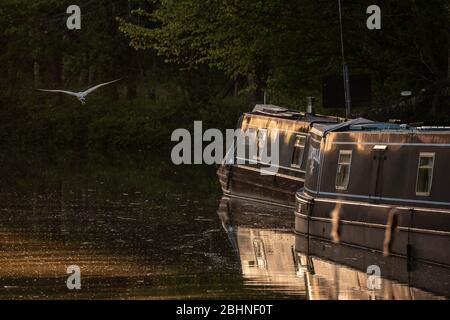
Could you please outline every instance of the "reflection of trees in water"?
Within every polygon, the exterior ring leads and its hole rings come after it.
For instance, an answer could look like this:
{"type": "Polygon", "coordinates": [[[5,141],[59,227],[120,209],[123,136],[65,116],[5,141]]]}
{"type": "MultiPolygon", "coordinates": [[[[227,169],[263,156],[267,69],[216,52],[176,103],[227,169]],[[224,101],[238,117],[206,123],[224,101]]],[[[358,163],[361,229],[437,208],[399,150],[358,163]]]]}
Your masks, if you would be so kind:
{"type": "MultiPolygon", "coordinates": [[[[48,154],[28,153],[10,153],[2,156],[2,172],[0,200],[4,210],[17,209],[12,225],[33,220],[48,220],[48,224],[36,224],[36,227],[53,228],[51,232],[57,232],[58,229],[75,232],[110,223],[115,227],[126,219],[145,223],[153,217],[145,214],[150,211],[163,215],[166,222],[185,221],[185,211],[194,212],[210,206],[214,208],[218,189],[214,177],[213,168],[195,166],[182,168],[173,166],[162,156],[143,153],[135,154],[98,154],[94,153],[76,154],[69,152],[57,152],[48,154]],[[103,217],[109,220],[102,221],[103,217]]],[[[152,221],[155,226],[159,223],[152,221]]]]}
{"type": "MultiPolygon", "coordinates": [[[[147,154],[76,154],[62,152],[57,154],[24,154],[12,153],[6,156],[1,169],[4,179],[0,180],[1,199],[0,234],[0,269],[6,279],[23,287],[24,294],[38,294],[50,291],[54,288],[40,287],[41,281],[53,283],[56,276],[66,278],[64,265],[79,264],[83,275],[92,279],[104,278],[127,283],[145,279],[151,294],[175,296],[183,293],[179,283],[184,282],[185,294],[196,295],[205,282],[205,278],[211,277],[211,283],[220,282],[213,276],[212,266],[220,265],[211,259],[209,244],[217,241],[218,229],[209,213],[216,208],[218,189],[215,179],[214,168],[198,167],[172,167],[163,156],[147,154]]],[[[109,287],[116,297],[124,287],[116,282],[109,287]]],[[[108,285],[97,284],[98,296],[102,295],[102,289],[108,290],[108,285]]]]}

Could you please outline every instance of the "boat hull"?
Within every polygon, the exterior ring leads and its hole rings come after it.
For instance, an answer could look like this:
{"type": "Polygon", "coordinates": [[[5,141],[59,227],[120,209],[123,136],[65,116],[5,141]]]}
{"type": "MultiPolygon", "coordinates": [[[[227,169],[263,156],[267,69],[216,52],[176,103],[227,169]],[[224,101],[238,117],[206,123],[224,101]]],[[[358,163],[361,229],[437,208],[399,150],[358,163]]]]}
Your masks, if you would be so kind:
{"type": "Polygon", "coordinates": [[[227,196],[269,204],[294,208],[295,206],[295,194],[297,190],[303,186],[303,179],[298,177],[291,176],[283,174],[271,175],[262,175],[256,167],[231,165],[222,165],[219,169],[217,173],[223,192],[227,196]]]}
{"type": "Polygon", "coordinates": [[[373,204],[364,202],[332,200],[321,198],[315,198],[304,192],[299,192],[296,197],[297,201],[295,213],[295,227],[296,233],[321,239],[359,247],[377,251],[387,255],[397,256],[405,258],[409,261],[421,261],[438,264],[450,265],[450,227],[448,223],[450,219],[450,211],[434,208],[406,207],[397,207],[386,204],[373,204]]]}

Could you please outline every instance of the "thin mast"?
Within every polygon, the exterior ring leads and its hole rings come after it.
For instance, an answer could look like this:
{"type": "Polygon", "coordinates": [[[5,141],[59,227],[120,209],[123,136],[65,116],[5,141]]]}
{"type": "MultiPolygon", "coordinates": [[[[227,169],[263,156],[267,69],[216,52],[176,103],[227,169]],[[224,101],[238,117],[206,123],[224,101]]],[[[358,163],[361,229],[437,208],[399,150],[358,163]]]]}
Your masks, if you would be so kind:
{"type": "Polygon", "coordinates": [[[345,100],[346,114],[346,118],[349,119],[351,114],[351,100],[350,87],[349,72],[347,64],[345,58],[344,39],[343,32],[342,13],[341,2],[342,1],[338,0],[339,14],[340,29],[341,47],[342,61],[343,69],[344,91],[345,100]]]}

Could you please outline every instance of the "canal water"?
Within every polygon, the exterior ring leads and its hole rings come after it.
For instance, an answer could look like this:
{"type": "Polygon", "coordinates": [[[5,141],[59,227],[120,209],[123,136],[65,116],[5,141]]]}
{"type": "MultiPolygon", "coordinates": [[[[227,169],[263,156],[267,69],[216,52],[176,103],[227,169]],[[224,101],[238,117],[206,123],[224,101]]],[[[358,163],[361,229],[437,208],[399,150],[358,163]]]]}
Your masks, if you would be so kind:
{"type": "Polygon", "coordinates": [[[295,248],[302,240],[296,238],[293,232],[294,217],[291,212],[223,198],[215,173],[216,167],[198,166],[173,166],[167,154],[135,153],[79,153],[58,151],[36,153],[4,152],[0,157],[0,299],[284,299],[443,299],[443,291],[423,290],[395,280],[382,279],[377,289],[368,289],[368,274],[345,262],[345,258],[357,259],[352,253],[338,259],[302,252],[295,248]],[[79,266],[81,273],[81,290],[68,290],[67,283],[69,266],[79,266]]]}

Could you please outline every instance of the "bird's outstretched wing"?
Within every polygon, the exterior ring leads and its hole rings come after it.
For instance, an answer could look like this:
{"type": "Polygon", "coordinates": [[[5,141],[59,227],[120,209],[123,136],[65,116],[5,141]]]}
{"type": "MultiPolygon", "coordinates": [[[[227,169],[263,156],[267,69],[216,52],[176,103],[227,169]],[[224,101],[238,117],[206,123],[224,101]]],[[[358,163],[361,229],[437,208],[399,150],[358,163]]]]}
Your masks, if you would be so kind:
{"type": "Polygon", "coordinates": [[[100,84],[89,89],[84,92],[85,95],[87,95],[100,88],[101,87],[117,82],[123,79],[118,79],[116,80],[115,80],[101,84],[100,84]]]}
{"type": "Polygon", "coordinates": [[[37,91],[44,92],[58,93],[62,93],[77,97],[78,95],[76,93],[68,91],[62,90],[52,90],[40,89],[36,89],[37,91]]]}

